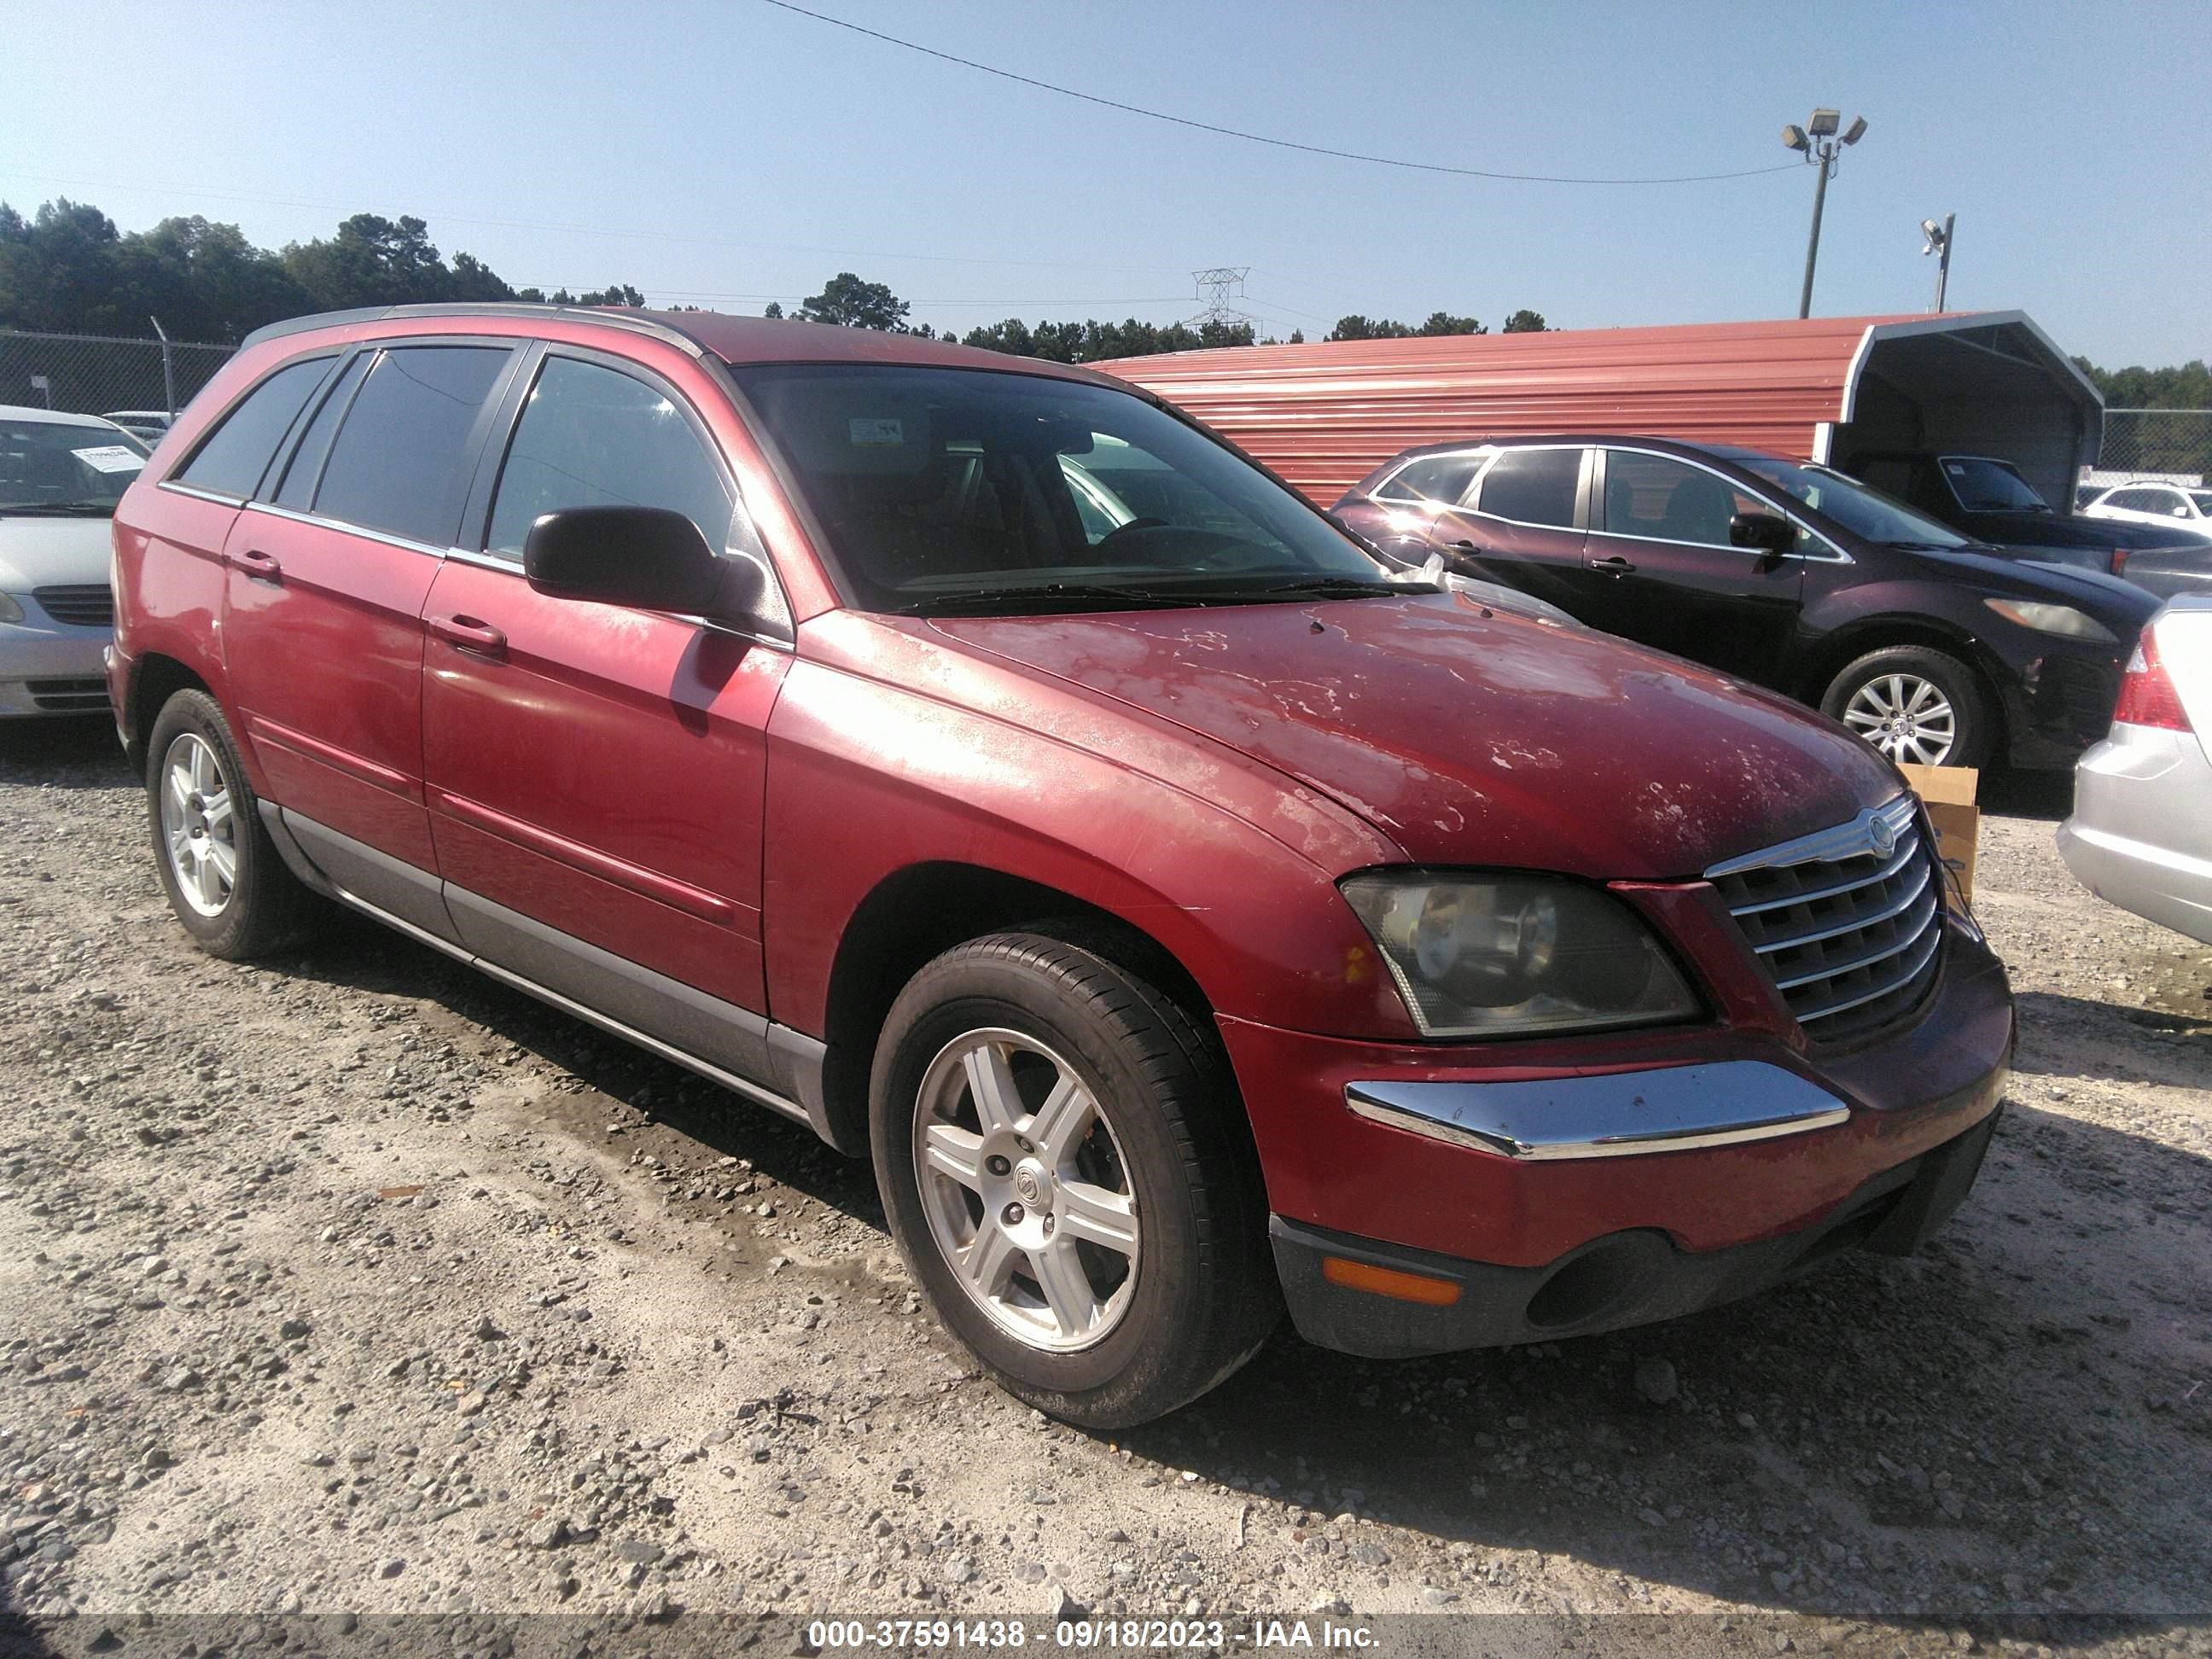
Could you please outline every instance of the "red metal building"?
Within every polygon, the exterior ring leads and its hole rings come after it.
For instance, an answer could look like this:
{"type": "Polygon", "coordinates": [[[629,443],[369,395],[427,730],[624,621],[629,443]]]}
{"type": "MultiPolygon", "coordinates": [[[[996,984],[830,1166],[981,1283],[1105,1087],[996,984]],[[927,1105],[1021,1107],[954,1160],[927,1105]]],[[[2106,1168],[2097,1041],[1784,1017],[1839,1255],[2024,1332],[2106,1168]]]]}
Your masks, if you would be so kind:
{"type": "Polygon", "coordinates": [[[1855,452],[1921,447],[2008,458],[2054,502],[2069,508],[2077,468],[2095,462],[2104,410],[2093,385],[2027,316],[2009,311],[1431,337],[1224,349],[1109,362],[1097,366],[1164,396],[1228,435],[1323,506],[1381,462],[1414,445],[1513,434],[1604,432],[1737,444],[1849,468],[1855,452]]]}

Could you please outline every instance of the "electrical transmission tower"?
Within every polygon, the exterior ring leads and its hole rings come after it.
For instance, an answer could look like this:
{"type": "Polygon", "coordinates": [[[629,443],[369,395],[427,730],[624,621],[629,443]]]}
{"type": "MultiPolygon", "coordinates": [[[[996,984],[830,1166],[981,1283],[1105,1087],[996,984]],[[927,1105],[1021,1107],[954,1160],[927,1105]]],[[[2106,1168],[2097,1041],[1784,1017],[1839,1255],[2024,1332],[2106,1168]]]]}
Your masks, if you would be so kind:
{"type": "Polygon", "coordinates": [[[1245,298],[1243,286],[1249,267],[1216,267],[1193,271],[1198,297],[1206,302],[1206,308],[1186,325],[1199,329],[1213,323],[1229,328],[1254,320],[1229,302],[1245,298]]]}

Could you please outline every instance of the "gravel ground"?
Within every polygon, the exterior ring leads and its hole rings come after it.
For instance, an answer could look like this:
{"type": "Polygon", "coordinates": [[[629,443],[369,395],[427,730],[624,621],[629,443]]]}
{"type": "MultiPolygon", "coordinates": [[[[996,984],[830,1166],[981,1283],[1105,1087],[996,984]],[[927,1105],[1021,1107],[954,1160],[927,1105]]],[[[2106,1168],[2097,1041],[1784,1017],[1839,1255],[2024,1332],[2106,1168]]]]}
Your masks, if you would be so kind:
{"type": "Polygon", "coordinates": [[[2033,1614],[2021,1641],[2057,1636],[2069,1612],[2141,1613],[2169,1641],[2212,1599],[2212,952],[2099,903],[2074,884],[2052,851],[2053,790],[2008,781],[1985,829],[1978,905],[2018,989],[2024,1030],[2011,1103],[1976,1194],[1930,1249],[1909,1261],[1851,1259],[1808,1283],[1675,1324],[1614,1336],[1409,1364],[1363,1363],[1279,1337],[1229,1386],[1168,1421],[1111,1440],[1058,1426],[996,1392],[932,1326],[888,1244],[869,1174],[788,1125],[367,923],[338,917],[311,951],[267,969],[198,956],[167,913],[146,848],[140,799],[104,729],[0,732],[0,978],[12,1016],[0,1071],[0,1608],[24,1614],[574,1610],[973,1613],[1645,1612],[1798,1621],[1831,1647],[1889,1620],[2033,1614]]]}

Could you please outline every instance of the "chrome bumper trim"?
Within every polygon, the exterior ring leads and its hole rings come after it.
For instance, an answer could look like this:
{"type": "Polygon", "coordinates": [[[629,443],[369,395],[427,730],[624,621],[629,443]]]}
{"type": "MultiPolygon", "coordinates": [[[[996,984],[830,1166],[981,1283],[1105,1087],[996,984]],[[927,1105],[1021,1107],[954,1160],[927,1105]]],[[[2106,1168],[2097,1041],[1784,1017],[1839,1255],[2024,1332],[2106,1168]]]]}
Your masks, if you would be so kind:
{"type": "Polygon", "coordinates": [[[1384,1081],[1346,1085],[1346,1105],[1355,1115],[1438,1140],[1518,1161],[1550,1161],[1652,1154],[1728,1146],[1828,1128],[1849,1121],[1850,1108],[1824,1088],[1765,1061],[1736,1061],[1530,1081],[1384,1081]]]}

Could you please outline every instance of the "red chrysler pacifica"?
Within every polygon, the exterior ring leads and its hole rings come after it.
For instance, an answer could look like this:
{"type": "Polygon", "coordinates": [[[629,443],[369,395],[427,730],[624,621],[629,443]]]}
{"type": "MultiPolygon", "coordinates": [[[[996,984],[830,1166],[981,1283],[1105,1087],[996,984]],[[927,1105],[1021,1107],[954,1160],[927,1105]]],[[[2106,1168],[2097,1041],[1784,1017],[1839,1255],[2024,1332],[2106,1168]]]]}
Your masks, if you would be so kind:
{"type": "Polygon", "coordinates": [[[1849,1248],[1909,1251],[1961,1200],[1995,1125],[2013,1033],[2008,991],[1895,770],[1842,729],[1723,676],[1437,580],[1394,572],[1241,453],[1158,400],[1098,374],[877,333],[732,318],[493,306],[342,313],[258,333],[182,416],[116,514],[113,707],[147,783],[155,864],[182,925],[217,956],[267,952],[337,900],[872,1156],[892,1233],[939,1316],[1011,1391],[1077,1423],[1121,1425],[1172,1409],[1229,1375],[1279,1322],[1352,1352],[1393,1356],[1557,1338],[1683,1314],[1775,1283],[1849,1248]]]}

